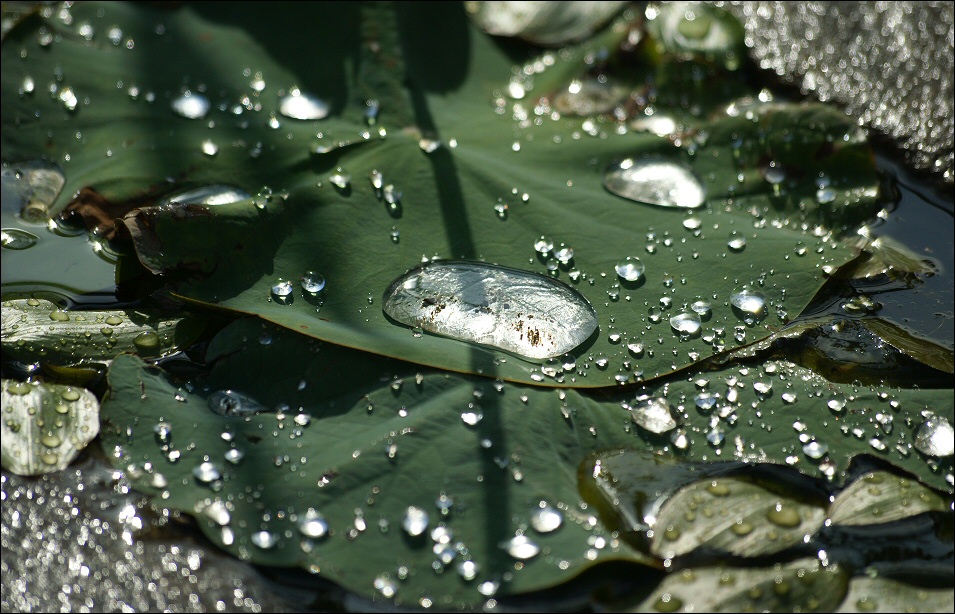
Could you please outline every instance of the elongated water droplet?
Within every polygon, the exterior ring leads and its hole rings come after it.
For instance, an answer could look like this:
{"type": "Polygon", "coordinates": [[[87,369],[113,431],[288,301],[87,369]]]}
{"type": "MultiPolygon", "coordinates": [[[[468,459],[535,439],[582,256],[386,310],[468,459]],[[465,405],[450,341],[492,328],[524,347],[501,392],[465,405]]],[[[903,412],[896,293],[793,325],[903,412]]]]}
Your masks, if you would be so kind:
{"type": "Polygon", "coordinates": [[[310,94],[303,93],[295,87],[289,93],[280,100],[279,110],[281,114],[292,119],[303,120],[315,120],[325,118],[329,113],[329,106],[322,100],[310,94]]]}
{"type": "Polygon", "coordinates": [[[212,184],[182,191],[167,197],[160,201],[160,205],[173,204],[194,204],[210,206],[223,205],[250,199],[251,195],[240,189],[232,186],[220,184],[212,184]]]}
{"type": "Polygon", "coordinates": [[[171,104],[173,111],[184,118],[191,119],[199,119],[204,118],[211,108],[211,103],[206,97],[200,94],[194,94],[187,91],[181,96],[173,100],[171,104]]]}
{"type": "Polygon", "coordinates": [[[35,245],[40,238],[29,232],[15,228],[7,228],[0,230],[0,246],[5,249],[18,250],[22,250],[27,249],[35,245]]]}
{"type": "Polygon", "coordinates": [[[655,434],[661,434],[676,428],[677,424],[671,414],[670,404],[664,397],[650,397],[639,401],[631,407],[631,418],[637,425],[655,434]]]}
{"type": "Polygon", "coordinates": [[[635,160],[628,159],[609,168],[604,174],[604,185],[607,190],[624,198],[651,205],[692,209],[702,206],[705,200],[705,190],[703,185],[689,169],[677,163],[658,159],[635,160]]]}
{"type": "Polygon", "coordinates": [[[267,411],[264,406],[245,394],[232,390],[220,390],[211,394],[208,399],[208,406],[214,413],[227,416],[245,416],[267,411]]]}
{"type": "Polygon", "coordinates": [[[629,282],[635,282],[639,280],[643,277],[645,270],[645,266],[641,259],[637,257],[629,256],[618,262],[615,268],[617,275],[623,280],[629,282]]]}
{"type": "Polygon", "coordinates": [[[439,260],[424,264],[403,275],[390,285],[383,296],[383,309],[388,316],[406,325],[464,341],[487,345],[531,359],[544,359],[558,357],[571,351],[589,338],[597,329],[596,313],[586,299],[570,287],[558,281],[534,273],[476,262],[439,260]]]}

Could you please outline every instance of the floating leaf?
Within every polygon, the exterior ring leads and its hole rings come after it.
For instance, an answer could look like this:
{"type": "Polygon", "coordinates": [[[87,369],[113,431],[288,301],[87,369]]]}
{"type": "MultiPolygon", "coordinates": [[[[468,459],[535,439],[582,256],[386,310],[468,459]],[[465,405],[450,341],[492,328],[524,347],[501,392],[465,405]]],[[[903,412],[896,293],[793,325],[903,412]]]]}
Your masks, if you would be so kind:
{"type": "Polygon", "coordinates": [[[210,344],[209,356],[217,361],[210,375],[189,392],[128,354],[117,357],[109,370],[110,396],[103,408],[105,446],[116,453],[111,461],[164,506],[196,515],[201,529],[216,545],[258,564],[302,567],[319,573],[360,594],[413,604],[422,593],[439,603],[479,604],[489,597],[521,593],[562,583],[599,561],[618,558],[653,564],[651,558],[636,552],[593,523],[577,492],[576,464],[599,446],[624,444],[633,435],[621,428],[626,411],[614,404],[598,405],[575,396],[562,399],[556,391],[426,371],[417,373],[412,365],[322,344],[303,336],[252,321],[240,321],[224,329],[210,344]],[[258,405],[254,415],[231,415],[214,405],[226,390],[238,391],[258,405]]]}
{"type": "Polygon", "coordinates": [[[822,526],[825,519],[825,509],[818,505],[810,505],[768,490],[763,486],[732,477],[700,481],[687,486],[668,498],[658,512],[650,551],[664,558],[685,555],[700,547],[750,557],[779,552],[800,544],[822,526]]]}
{"type": "Polygon", "coordinates": [[[937,588],[922,586],[883,577],[874,577],[853,577],[849,583],[849,587],[842,604],[832,610],[837,613],[892,612],[951,612],[955,607],[955,594],[950,587],[937,588]]]}
{"type": "Polygon", "coordinates": [[[2,464],[4,469],[19,475],[39,475],[63,469],[74,459],[99,432],[99,404],[95,396],[87,390],[66,386],[25,382],[4,379],[2,383],[2,464]]]}
{"type": "Polygon", "coordinates": [[[706,567],[673,572],[640,604],[632,611],[645,612],[692,612],[799,611],[833,611],[840,603],[846,593],[850,575],[835,564],[824,568],[816,559],[801,559],[786,564],[760,568],[706,567]]]}
{"type": "Polygon", "coordinates": [[[47,300],[39,299],[19,299],[2,302],[3,350],[13,358],[25,363],[39,362],[56,366],[73,366],[95,364],[108,365],[114,356],[122,352],[136,353],[144,357],[155,357],[167,355],[194,342],[204,328],[204,323],[193,317],[181,317],[171,318],[156,310],[68,311],[47,300]]]}
{"type": "MultiPolygon", "coordinates": [[[[89,45],[84,38],[65,36],[27,63],[11,63],[3,87],[17,85],[26,72],[47,73],[62,65],[74,91],[88,92],[97,102],[68,113],[59,101],[11,95],[3,110],[4,148],[70,158],[65,194],[90,185],[111,201],[133,198],[167,177],[181,178],[182,187],[223,183],[263,197],[212,207],[167,206],[126,219],[140,258],[149,269],[191,276],[177,291],[184,298],[260,317],[320,339],[429,366],[540,385],[543,365],[484,347],[429,335],[417,337],[388,320],[377,301],[389,284],[424,258],[463,258],[552,276],[569,284],[595,307],[601,335],[573,355],[575,367],[551,379],[559,386],[602,387],[664,375],[733,346],[735,327],[746,327],[746,343],[765,336],[806,305],[825,280],[819,271],[836,269],[855,255],[832,237],[876,213],[878,179],[868,146],[861,139],[842,140],[855,125],[843,115],[815,106],[754,104],[744,111],[734,101],[745,87],[711,88],[723,108],[733,103],[736,114],[695,115],[686,120],[689,137],[679,145],[656,136],[616,130],[612,124],[541,114],[539,126],[526,115],[533,106],[510,102],[505,94],[516,61],[488,36],[471,27],[461,6],[425,12],[412,7],[328,13],[323,5],[281,27],[262,28],[263,16],[253,11],[238,17],[245,32],[215,22],[234,19],[206,6],[162,14],[164,35],[130,6],[82,7],[72,10],[95,25],[127,20],[134,49],[89,45]],[[630,204],[604,189],[602,170],[623,159],[656,159],[686,167],[703,183],[708,200],[695,212],[700,225],[688,229],[682,211],[630,204]],[[157,77],[148,87],[172,100],[184,94],[181,73],[205,85],[212,107],[203,121],[184,118],[165,104],[153,104],[116,88],[116,76],[102,69],[113,57],[138,58],[138,68],[157,77]],[[295,86],[328,102],[331,113],[321,120],[285,120],[271,88],[288,92],[295,86]],[[360,20],[393,20],[398,33],[375,58],[361,55],[360,20]],[[766,318],[751,325],[734,313],[729,296],[747,284],[766,295],[766,318]],[[710,317],[695,336],[670,328],[670,317],[703,295],[711,301],[710,317]],[[286,61],[279,50],[292,35],[323,42],[323,53],[286,61]],[[638,253],[646,268],[642,279],[633,283],[617,280],[617,263],[638,253]],[[309,271],[327,280],[321,296],[300,294],[294,283],[309,271]],[[832,175],[833,203],[817,204],[814,176],[832,175]],[[382,188],[361,180],[335,188],[339,167],[355,178],[380,173],[382,188]],[[659,338],[666,345],[633,362],[628,344],[656,345],[659,338]],[[764,177],[766,159],[786,170],[784,179],[773,184],[764,177]],[[348,104],[358,90],[380,110],[370,126],[366,104],[348,104]],[[198,69],[214,55],[228,58],[235,70],[198,69]],[[292,284],[291,300],[273,300],[271,288],[282,281],[292,284]],[[556,241],[553,253],[539,254],[533,245],[542,234],[556,241]],[[436,51],[438,27],[461,33],[440,41],[454,43],[436,51]],[[733,231],[747,242],[740,252],[727,246],[733,231]],[[360,143],[318,154],[322,143],[360,143]],[[202,152],[207,140],[218,145],[215,158],[202,152]],[[321,24],[320,31],[301,31],[304,23],[321,24]],[[74,147],[76,132],[84,134],[84,147],[74,147]]],[[[584,46],[565,55],[527,59],[539,94],[584,76],[584,46]]],[[[611,47],[627,35],[610,27],[611,47]]]]}
{"type": "Polygon", "coordinates": [[[943,512],[949,509],[944,500],[931,490],[912,480],[882,471],[874,471],[859,477],[836,496],[829,509],[829,518],[833,524],[851,526],[880,524],[914,516],[928,511],[943,512]]]}

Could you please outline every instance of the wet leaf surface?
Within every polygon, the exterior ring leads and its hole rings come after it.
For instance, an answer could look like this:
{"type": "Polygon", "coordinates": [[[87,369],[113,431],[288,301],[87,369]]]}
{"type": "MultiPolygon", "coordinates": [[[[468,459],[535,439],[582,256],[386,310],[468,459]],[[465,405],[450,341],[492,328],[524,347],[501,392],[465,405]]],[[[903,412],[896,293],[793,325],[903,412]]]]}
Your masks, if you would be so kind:
{"type": "MultiPolygon", "coordinates": [[[[410,8],[374,17],[394,21],[398,31],[373,58],[356,48],[360,13],[302,16],[301,21],[344,24],[321,40],[336,51],[310,57],[306,71],[302,59],[284,56],[273,32],[256,28],[254,11],[236,18],[189,8],[162,15],[165,31],[157,35],[126,7],[110,7],[101,18],[79,7],[77,16],[97,25],[106,20],[130,20],[122,39],[135,41],[132,49],[66,32],[29,66],[34,80],[65,63],[70,86],[82,100],[74,111],[64,110],[62,100],[15,94],[4,108],[5,147],[69,157],[65,194],[90,186],[111,202],[161,190],[225,183],[262,198],[217,207],[214,213],[164,208],[129,221],[143,264],[154,270],[192,272],[194,279],[177,290],[186,298],[261,317],[321,339],[430,366],[538,384],[541,365],[463,342],[413,333],[387,319],[377,301],[388,284],[427,257],[478,259],[570,282],[597,310],[600,333],[591,347],[574,355],[576,366],[549,384],[595,388],[663,375],[724,348],[718,336],[743,326],[749,342],[766,335],[807,304],[825,278],[819,271],[835,269],[854,256],[833,238],[878,211],[877,180],[871,154],[850,119],[821,107],[724,100],[683,121],[689,135],[679,145],[656,135],[619,130],[610,117],[564,118],[537,111],[552,73],[561,87],[587,69],[578,54],[527,59],[535,81],[522,81],[523,97],[506,94],[514,60],[496,42],[468,26],[463,10],[446,7],[431,15],[410,8]],[[620,160],[647,156],[687,166],[704,184],[708,200],[689,229],[683,212],[630,203],[603,189],[603,170],[620,160]],[[327,102],[331,113],[321,120],[297,120],[281,115],[281,97],[296,87],[327,102]],[[118,89],[114,75],[84,67],[103,64],[106,57],[119,63],[141,58],[156,81],[118,89]],[[273,285],[296,281],[309,270],[323,275],[328,286],[316,304],[294,289],[292,301],[270,301],[273,285]],[[670,318],[701,296],[712,305],[697,334],[683,334],[668,327],[670,318]],[[748,285],[765,297],[765,310],[753,319],[731,306],[730,295],[748,285]],[[462,29],[450,49],[435,55],[432,39],[417,35],[436,21],[462,29]],[[181,116],[172,103],[187,92],[209,98],[211,108],[201,120],[181,116]],[[618,262],[639,255],[647,268],[641,281],[631,283],[616,274],[618,262]],[[368,91],[381,107],[373,122],[352,96],[368,91]],[[406,72],[407,89],[381,73],[385,59],[406,72]],[[635,365],[627,344],[655,345],[660,338],[667,349],[648,351],[635,365]],[[248,33],[237,55],[229,19],[238,19],[248,33]],[[538,253],[533,246],[540,236],[553,238],[553,251],[538,253]],[[343,74],[345,62],[358,63],[358,82],[343,74]],[[820,172],[833,198],[817,199],[820,172]],[[212,57],[228,58],[228,66],[207,67],[212,57]],[[496,87],[503,93],[489,102],[488,92],[496,87]],[[436,55],[444,57],[440,72],[432,63],[436,55]],[[378,171],[381,188],[366,178],[378,171]],[[72,146],[79,130],[82,148],[72,146]],[[328,147],[357,139],[357,145],[328,147]]],[[[16,90],[27,68],[15,64],[4,76],[5,89],[16,90]]],[[[627,31],[611,28],[606,36],[622,38],[627,31]]]]}
{"type": "Polygon", "coordinates": [[[53,384],[27,383],[4,379],[2,383],[2,406],[3,410],[2,437],[2,468],[19,475],[39,475],[64,469],[99,433],[99,402],[89,390],[53,384]]]}

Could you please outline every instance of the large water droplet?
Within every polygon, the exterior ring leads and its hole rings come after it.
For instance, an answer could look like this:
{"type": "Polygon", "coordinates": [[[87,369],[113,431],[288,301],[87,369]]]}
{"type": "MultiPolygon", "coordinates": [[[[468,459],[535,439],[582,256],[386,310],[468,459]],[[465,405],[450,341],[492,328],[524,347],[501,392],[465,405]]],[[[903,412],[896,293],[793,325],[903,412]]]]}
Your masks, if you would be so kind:
{"type": "Polygon", "coordinates": [[[918,428],[915,434],[915,446],[918,451],[928,456],[943,457],[952,456],[955,451],[955,432],[951,423],[943,417],[937,416],[931,416],[918,428]]]}
{"type": "Polygon", "coordinates": [[[618,262],[615,268],[617,275],[623,280],[629,282],[635,282],[639,280],[643,277],[645,270],[645,266],[641,259],[637,257],[627,257],[618,262]]]}
{"type": "Polygon", "coordinates": [[[571,351],[589,338],[597,329],[596,314],[590,304],[576,291],[560,282],[534,273],[476,262],[438,260],[416,267],[391,284],[383,296],[383,309],[388,316],[406,325],[461,340],[490,346],[531,359],[544,359],[558,357],[571,351]]]}
{"type": "Polygon", "coordinates": [[[531,514],[530,521],[531,526],[539,533],[546,533],[551,532],[560,527],[563,521],[563,516],[561,512],[552,506],[541,500],[537,509],[531,514]]]}
{"type": "Polygon", "coordinates": [[[214,413],[227,416],[245,416],[267,411],[265,407],[250,397],[242,393],[232,390],[220,390],[211,394],[208,399],[208,406],[214,413]]]}
{"type": "Polygon", "coordinates": [[[300,532],[304,537],[315,539],[321,538],[327,535],[328,531],[328,526],[327,522],[321,514],[315,510],[310,508],[306,513],[299,518],[297,525],[300,532]]]}
{"type": "Polygon", "coordinates": [[[322,291],[325,287],[326,282],[323,276],[313,271],[308,271],[301,276],[301,285],[303,290],[311,294],[316,294],[322,291]]]}
{"type": "Polygon", "coordinates": [[[540,551],[540,547],[524,535],[517,535],[508,541],[503,543],[502,546],[512,557],[522,560],[526,560],[535,557],[540,551]]]}
{"type": "Polygon", "coordinates": [[[206,116],[211,107],[211,103],[204,95],[187,92],[173,100],[171,104],[173,111],[179,115],[188,119],[200,119],[206,116]]]}
{"type": "Polygon", "coordinates": [[[275,534],[266,530],[262,530],[252,534],[250,538],[251,542],[260,549],[272,549],[277,543],[278,539],[275,534]]]}
{"type": "Polygon", "coordinates": [[[631,407],[631,418],[639,426],[655,434],[661,434],[676,428],[677,424],[671,414],[670,405],[666,399],[661,397],[651,397],[640,400],[631,407]]]}
{"type": "Polygon", "coordinates": [[[290,281],[279,279],[271,288],[271,296],[274,301],[283,304],[290,304],[293,299],[293,287],[290,281]]]}
{"type": "Polygon", "coordinates": [[[741,317],[747,324],[751,324],[761,319],[765,314],[766,298],[762,293],[747,286],[746,286],[732,293],[730,300],[731,304],[737,312],[737,315],[741,317]]]}
{"type": "Polygon", "coordinates": [[[207,484],[215,481],[221,479],[221,472],[215,464],[207,461],[200,464],[193,469],[193,474],[196,479],[203,483],[207,484]]]}
{"type": "Polygon", "coordinates": [[[28,249],[37,243],[40,238],[29,232],[15,228],[7,228],[0,230],[0,246],[5,249],[18,250],[28,249]]]}
{"type": "Polygon", "coordinates": [[[416,537],[424,533],[428,526],[429,522],[429,517],[426,511],[420,508],[413,506],[409,506],[406,511],[402,524],[403,528],[409,536],[416,537]]]}
{"type": "Polygon", "coordinates": [[[606,170],[604,177],[604,186],[614,194],[638,202],[665,207],[694,208],[702,206],[705,200],[705,190],[703,185],[689,169],[677,163],[658,159],[633,160],[628,159],[606,170]]]}
{"type": "Polygon", "coordinates": [[[63,171],[53,163],[42,160],[23,161],[17,165],[5,166],[0,172],[3,190],[3,207],[5,211],[20,210],[21,217],[26,221],[32,223],[41,223],[47,221],[50,208],[59,195],[66,181],[63,171]]]}
{"type": "Polygon", "coordinates": [[[670,324],[674,332],[683,339],[688,339],[700,334],[702,326],[700,316],[694,312],[682,312],[674,315],[670,319],[670,324]]]}
{"type": "Polygon", "coordinates": [[[305,120],[315,120],[325,118],[329,113],[329,106],[322,100],[312,95],[302,92],[294,87],[289,93],[280,100],[279,110],[281,114],[292,119],[305,120]]]}

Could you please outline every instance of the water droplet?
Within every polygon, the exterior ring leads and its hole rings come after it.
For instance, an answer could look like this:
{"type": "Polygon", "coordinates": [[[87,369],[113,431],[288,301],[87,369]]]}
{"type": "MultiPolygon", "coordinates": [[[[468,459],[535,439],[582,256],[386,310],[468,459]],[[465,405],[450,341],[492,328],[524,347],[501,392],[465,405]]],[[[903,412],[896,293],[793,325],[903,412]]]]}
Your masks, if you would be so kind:
{"type": "Polygon", "coordinates": [[[341,167],[337,167],[333,173],[328,178],[329,182],[341,190],[346,190],[350,185],[351,179],[351,175],[341,167]]]}
{"type": "Polygon", "coordinates": [[[691,216],[684,219],[683,222],[683,226],[688,230],[695,231],[699,230],[702,226],[702,221],[699,217],[695,216],[691,216]]]}
{"type": "Polygon", "coordinates": [[[182,95],[174,99],[171,104],[173,111],[184,118],[191,119],[199,119],[204,118],[211,108],[211,103],[205,96],[187,91],[182,95]]]}
{"type": "Polygon", "coordinates": [[[216,500],[201,508],[201,513],[206,517],[220,526],[225,526],[231,523],[231,515],[225,503],[220,500],[216,500]]]}
{"type": "Polygon", "coordinates": [[[197,480],[203,483],[208,484],[220,479],[221,477],[221,472],[217,466],[210,462],[206,461],[195,467],[192,473],[197,480]]]}
{"type": "Polygon", "coordinates": [[[328,534],[328,526],[327,522],[321,514],[315,510],[310,508],[298,521],[297,525],[300,533],[307,538],[316,539],[324,537],[328,534]]]}
{"type": "Polygon", "coordinates": [[[483,418],[483,413],[474,411],[468,411],[461,414],[461,418],[464,423],[470,426],[474,426],[478,424],[483,418]]]}
{"type": "Polygon", "coordinates": [[[653,605],[654,609],[660,612],[666,613],[675,612],[681,609],[684,604],[678,597],[674,596],[670,593],[664,593],[653,605]]]}
{"type": "Polygon", "coordinates": [[[625,258],[617,263],[615,269],[618,276],[623,280],[629,282],[634,282],[638,281],[644,276],[645,266],[641,259],[637,257],[630,256],[625,258]]]}
{"type": "Polygon", "coordinates": [[[231,186],[220,184],[211,184],[178,192],[161,200],[160,205],[177,204],[194,204],[209,206],[225,205],[250,199],[250,195],[243,190],[231,186]]]}
{"type": "Polygon", "coordinates": [[[322,291],[325,287],[326,282],[323,276],[313,271],[308,271],[301,276],[301,285],[304,291],[312,294],[316,294],[322,291]]]}
{"type": "Polygon", "coordinates": [[[676,428],[677,424],[672,415],[669,402],[664,397],[650,397],[638,401],[631,408],[631,419],[639,426],[655,434],[661,434],[676,428]]]}
{"type": "Polygon", "coordinates": [[[376,190],[380,190],[384,187],[383,178],[383,174],[379,171],[377,169],[373,169],[369,175],[369,180],[372,186],[376,190]]]}
{"type": "Polygon", "coordinates": [[[208,407],[216,414],[228,416],[245,416],[267,411],[265,407],[250,397],[234,390],[220,390],[211,394],[208,399],[208,407]]]}
{"type": "Polygon", "coordinates": [[[915,434],[915,446],[918,451],[927,456],[936,457],[943,457],[952,456],[955,451],[955,432],[951,423],[946,419],[940,416],[930,416],[923,424],[919,426],[915,434]]]}
{"type": "Polygon", "coordinates": [[[298,88],[293,88],[287,95],[281,98],[279,106],[279,110],[281,114],[292,119],[303,120],[316,120],[324,118],[329,114],[329,108],[328,104],[311,94],[303,93],[298,88]]]}
{"type": "Polygon", "coordinates": [[[745,236],[740,233],[736,231],[732,231],[728,240],[727,244],[730,249],[735,252],[739,252],[744,250],[746,244],[746,240],[745,236]]]}
{"type": "Polygon", "coordinates": [[[501,547],[505,549],[509,555],[517,559],[523,560],[527,560],[537,555],[540,551],[540,547],[524,535],[520,533],[508,541],[501,544],[501,547]]]}
{"type": "Polygon", "coordinates": [[[5,249],[18,250],[28,249],[37,243],[40,238],[29,232],[15,228],[7,228],[0,230],[0,246],[5,249]]]}
{"type": "Polygon", "coordinates": [[[818,204],[828,204],[834,202],[838,194],[832,188],[824,187],[816,191],[815,198],[818,204]]]}
{"type": "Polygon", "coordinates": [[[156,439],[160,444],[167,445],[171,441],[172,431],[171,425],[167,422],[161,421],[156,424],[153,429],[156,439]]]}
{"type": "Polygon", "coordinates": [[[224,453],[224,458],[229,462],[233,464],[237,464],[241,461],[245,454],[241,449],[235,448],[231,448],[224,453]]]}
{"type": "Polygon", "coordinates": [[[532,512],[530,519],[531,526],[539,533],[549,533],[559,528],[563,521],[563,516],[560,511],[544,501],[540,501],[537,509],[532,512]]]}
{"type": "Polygon", "coordinates": [[[383,298],[384,310],[390,317],[406,325],[461,340],[490,346],[531,359],[546,359],[566,354],[588,339],[597,329],[596,314],[590,304],[577,292],[565,284],[538,274],[476,262],[439,260],[424,264],[411,270],[390,285],[383,298]]]}
{"type": "Polygon", "coordinates": [[[833,398],[828,400],[827,405],[828,408],[835,413],[840,413],[844,410],[846,403],[845,399],[839,398],[833,398]]]}
{"type": "Polygon", "coordinates": [[[700,316],[694,312],[682,312],[670,317],[670,323],[671,327],[676,334],[682,339],[688,339],[699,335],[702,327],[700,316]]]}
{"type": "Polygon", "coordinates": [[[386,598],[392,598],[396,594],[398,586],[394,580],[387,574],[380,574],[374,579],[373,584],[374,588],[383,596],[386,598]]]}
{"type": "Polygon", "coordinates": [[[262,530],[252,534],[250,540],[254,545],[261,549],[271,549],[277,544],[278,538],[275,534],[266,530],[262,530]]]}
{"type": "Polygon", "coordinates": [[[710,411],[714,408],[720,398],[717,394],[710,392],[701,392],[695,396],[695,405],[700,411],[705,413],[710,411]]]}
{"type": "Polygon", "coordinates": [[[730,303],[737,311],[737,315],[748,324],[752,324],[761,319],[765,314],[766,297],[762,293],[747,286],[746,286],[733,293],[730,297],[730,303]]]}
{"type": "Polygon", "coordinates": [[[201,151],[206,155],[212,157],[218,154],[219,148],[217,144],[212,141],[207,139],[201,145],[201,151]]]}
{"type": "Polygon", "coordinates": [[[786,174],[782,166],[775,162],[770,162],[768,166],[762,168],[762,174],[767,182],[775,186],[781,184],[786,178],[786,174]]]}
{"type": "Polygon", "coordinates": [[[293,288],[292,283],[286,280],[280,279],[271,287],[271,298],[276,302],[283,304],[291,304],[293,300],[293,288]]]}
{"type": "Polygon", "coordinates": [[[412,537],[417,537],[424,533],[428,526],[429,518],[427,512],[420,508],[413,506],[409,506],[406,510],[402,525],[407,534],[412,537]]]}
{"type": "Polygon", "coordinates": [[[507,218],[508,212],[508,204],[501,202],[497,202],[493,207],[494,210],[497,216],[498,217],[503,220],[507,218]]]}
{"type": "Polygon", "coordinates": [[[156,332],[146,331],[138,334],[132,341],[140,354],[154,353],[160,346],[160,337],[156,332]]]}
{"type": "Polygon", "coordinates": [[[768,521],[778,526],[786,528],[794,528],[799,526],[802,520],[797,510],[791,507],[784,506],[781,504],[776,504],[775,508],[767,512],[766,517],[768,521]]]}
{"type": "Polygon", "coordinates": [[[561,243],[559,247],[554,254],[555,258],[562,264],[566,265],[573,259],[574,255],[574,250],[569,246],[563,243],[561,243]]]}
{"type": "Polygon", "coordinates": [[[744,520],[737,520],[730,528],[731,532],[738,536],[744,536],[750,534],[754,529],[752,524],[744,520]]]}
{"type": "Polygon", "coordinates": [[[470,581],[474,580],[481,568],[474,562],[470,560],[464,560],[459,562],[456,568],[459,575],[466,581],[470,581]]]}
{"type": "Polygon", "coordinates": [[[816,460],[820,459],[825,456],[828,451],[828,445],[813,440],[804,444],[802,448],[807,457],[816,460]]]}
{"type": "Polygon", "coordinates": [[[534,249],[540,254],[544,255],[549,254],[553,250],[554,246],[554,242],[549,237],[541,236],[535,241],[534,245],[534,249]]]}
{"type": "Polygon", "coordinates": [[[705,200],[705,190],[703,185],[688,168],[676,163],[658,159],[633,160],[627,159],[607,170],[604,176],[604,186],[611,192],[625,198],[643,203],[665,207],[696,208],[702,206],[705,200]]]}

